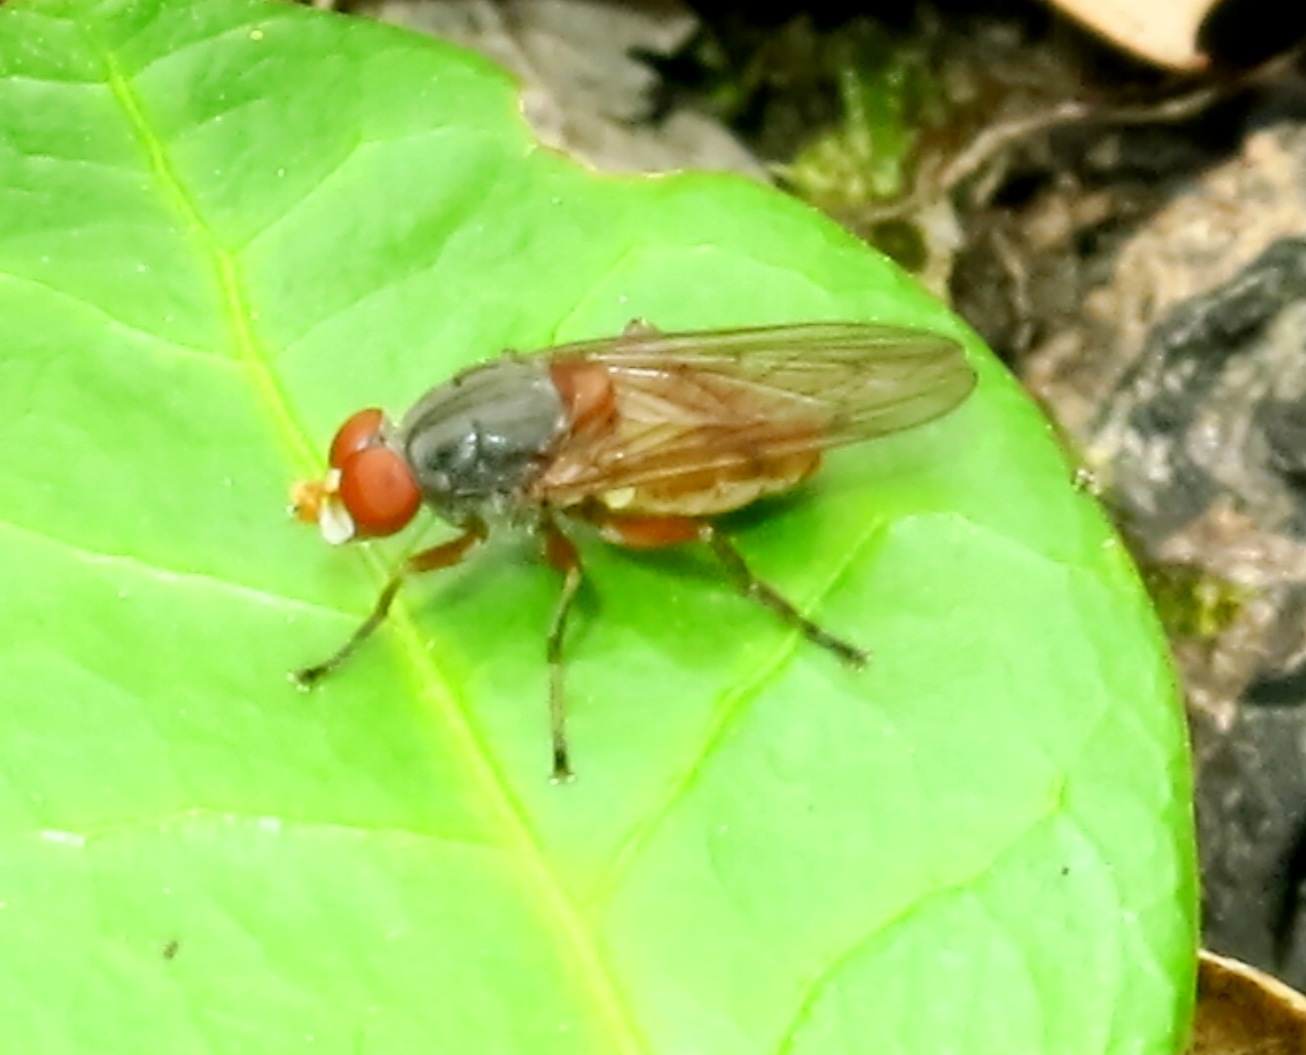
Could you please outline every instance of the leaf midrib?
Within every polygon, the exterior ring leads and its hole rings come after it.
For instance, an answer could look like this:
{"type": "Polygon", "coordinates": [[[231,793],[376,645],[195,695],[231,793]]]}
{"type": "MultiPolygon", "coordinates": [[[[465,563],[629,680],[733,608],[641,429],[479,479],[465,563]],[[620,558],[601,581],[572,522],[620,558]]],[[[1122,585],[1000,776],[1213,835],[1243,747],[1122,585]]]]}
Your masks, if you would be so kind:
{"type": "MultiPolygon", "coordinates": [[[[537,904],[570,953],[583,985],[590,994],[598,1017],[610,1035],[605,1049],[617,1055],[648,1055],[652,1049],[637,1027],[631,1011],[604,955],[552,868],[528,822],[520,802],[511,794],[483,744],[466,718],[466,711],[428,654],[411,619],[401,610],[392,617],[396,639],[431,691],[452,736],[461,749],[458,753],[475,792],[499,827],[505,848],[520,862],[528,881],[540,894],[537,904]]],[[[91,38],[86,23],[78,23],[84,38],[104,63],[108,85],[144,151],[150,170],[206,256],[212,261],[220,295],[231,327],[236,360],[246,369],[257,403],[269,415],[286,458],[299,473],[309,474],[318,466],[307,433],[294,415],[256,335],[237,259],[225,248],[184,186],[114,53],[91,38]]],[[[369,559],[382,578],[377,558],[369,559]]]]}

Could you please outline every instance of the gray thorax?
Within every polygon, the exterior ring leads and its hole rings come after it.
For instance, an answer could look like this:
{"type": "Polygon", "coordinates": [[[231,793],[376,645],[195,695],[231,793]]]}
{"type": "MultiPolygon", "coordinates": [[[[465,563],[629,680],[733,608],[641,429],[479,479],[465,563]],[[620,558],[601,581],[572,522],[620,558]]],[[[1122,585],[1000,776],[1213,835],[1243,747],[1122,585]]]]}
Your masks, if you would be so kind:
{"type": "Polygon", "coordinates": [[[547,457],[565,431],[567,420],[565,409],[544,360],[506,358],[468,370],[426,394],[404,417],[394,441],[413,468],[425,501],[445,520],[459,526],[476,519],[488,523],[512,518],[521,495],[543,468],[547,457]]]}

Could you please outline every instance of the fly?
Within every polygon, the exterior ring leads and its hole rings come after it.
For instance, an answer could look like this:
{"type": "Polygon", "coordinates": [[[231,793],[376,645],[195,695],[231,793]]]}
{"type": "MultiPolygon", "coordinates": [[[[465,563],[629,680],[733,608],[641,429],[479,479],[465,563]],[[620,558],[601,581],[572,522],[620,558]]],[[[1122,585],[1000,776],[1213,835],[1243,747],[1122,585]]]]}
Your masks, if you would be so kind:
{"type": "Polygon", "coordinates": [[[370,615],[333,656],[292,676],[307,688],[341,666],[382,622],[407,577],[461,563],[498,526],[517,523],[534,532],[546,561],[561,574],[563,583],[547,635],[552,771],[556,782],[572,777],[565,724],[562,649],[566,626],[583,574],[580,555],[562,525],[586,522],[611,544],[641,550],[698,542],[708,547],[737,587],[849,666],[864,665],[868,653],[812,622],[774,588],[757,578],[713,518],[794,488],[817,471],[824,450],[897,432],[937,419],[961,404],[975,387],[975,375],[957,341],[928,331],[869,323],[819,323],[674,333],[633,322],[619,337],[561,345],[529,355],[510,355],[466,370],[425,394],[396,425],[375,407],[354,413],[335,434],[324,479],[297,483],[291,493],[295,513],[333,544],[392,535],[409,524],[424,504],[460,534],[408,558],[383,588],[370,615]]]}

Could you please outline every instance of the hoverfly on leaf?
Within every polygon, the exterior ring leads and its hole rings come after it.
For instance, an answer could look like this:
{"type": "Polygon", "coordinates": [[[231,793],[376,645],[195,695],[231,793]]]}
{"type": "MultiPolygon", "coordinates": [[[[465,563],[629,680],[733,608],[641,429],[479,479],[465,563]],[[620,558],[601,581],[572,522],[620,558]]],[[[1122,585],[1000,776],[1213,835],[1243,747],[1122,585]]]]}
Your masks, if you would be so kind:
{"type": "Polygon", "coordinates": [[[380,624],[407,576],[459,564],[498,526],[515,525],[535,533],[546,561],[562,575],[562,588],[547,637],[553,778],[571,777],[563,700],[562,645],[567,619],[582,578],[582,562],[563,525],[585,521],[610,543],[638,550],[701,542],[711,550],[736,586],[846,663],[861,666],[867,653],[813,623],[772,587],[758,579],[712,518],[793,488],[816,472],[824,450],[905,430],[938,418],[964,401],[977,381],[957,341],[927,331],[865,323],[817,323],[665,334],[637,321],[618,337],[562,345],[528,355],[511,354],[468,369],[427,392],[396,425],[375,407],[357,412],[335,433],[324,480],[297,483],[292,492],[295,513],[333,543],[392,535],[410,523],[424,503],[461,534],[408,558],[382,590],[371,614],[334,655],[293,675],[306,687],[340,666],[380,624]]]}

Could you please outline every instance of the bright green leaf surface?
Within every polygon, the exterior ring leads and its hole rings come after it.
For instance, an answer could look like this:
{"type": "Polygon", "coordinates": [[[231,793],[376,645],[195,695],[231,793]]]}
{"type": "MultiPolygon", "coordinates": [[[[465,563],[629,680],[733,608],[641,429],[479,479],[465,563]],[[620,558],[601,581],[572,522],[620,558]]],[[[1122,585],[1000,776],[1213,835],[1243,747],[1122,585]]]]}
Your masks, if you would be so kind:
{"type": "Polygon", "coordinates": [[[804,208],[734,178],[602,179],[535,145],[519,119],[514,85],[480,59],[382,26],[252,1],[33,2],[0,9],[0,583],[0,1021],[5,1051],[51,1055],[180,1053],[550,1055],[988,1055],[1171,1052],[1190,1008],[1194,876],[1182,723],[1159,635],[1126,558],[1089,498],[1075,491],[1048,429],[1011,380],[953,318],[889,265],[804,208]],[[394,550],[332,549],[283,514],[289,480],[319,471],[321,450],[344,414],[374,402],[398,411],[455,368],[500,350],[614,332],[635,315],[673,327],[830,318],[879,319],[939,328],[969,341],[982,388],[959,412],[922,430],[838,453],[804,495],[735,525],[754,566],[827,624],[875,650],[865,673],[846,670],[737,596],[694,554],[633,556],[581,539],[592,579],[569,643],[575,785],[548,784],[543,637],[558,583],[522,541],[411,588],[397,619],[339,676],[310,697],[292,691],[285,672],[333,650],[367,609],[394,550]]]}

